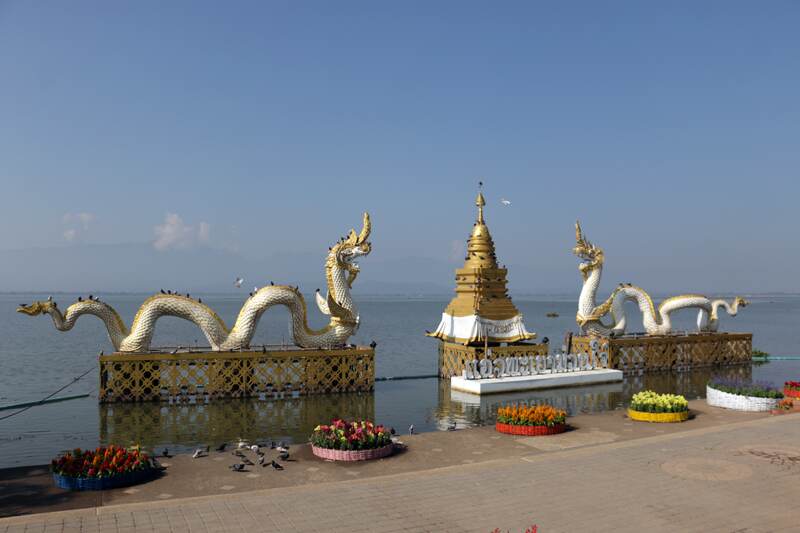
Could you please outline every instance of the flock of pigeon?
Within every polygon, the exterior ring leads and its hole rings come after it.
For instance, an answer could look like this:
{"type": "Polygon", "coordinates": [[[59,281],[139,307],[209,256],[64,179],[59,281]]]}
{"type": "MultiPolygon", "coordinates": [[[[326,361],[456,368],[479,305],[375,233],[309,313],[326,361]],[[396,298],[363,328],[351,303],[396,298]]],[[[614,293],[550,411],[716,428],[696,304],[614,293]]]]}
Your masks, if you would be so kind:
{"type": "MultiPolygon", "coordinates": [[[[282,441],[275,443],[274,441],[250,444],[247,440],[240,439],[230,453],[236,457],[235,463],[231,464],[228,468],[235,472],[247,472],[247,466],[271,467],[275,470],[282,471],[285,467],[274,459],[267,459],[265,450],[275,450],[277,454],[277,459],[283,463],[295,461],[290,456],[290,446],[282,441]],[[255,462],[249,458],[245,452],[252,452],[255,456],[255,462]]],[[[210,452],[210,446],[195,449],[192,455],[193,459],[207,457],[210,452]]],[[[223,443],[214,449],[220,453],[225,452],[228,447],[228,443],[223,443]]],[[[171,458],[168,448],[164,448],[161,454],[162,458],[171,458]]],[[[451,421],[447,431],[455,431],[457,427],[455,422],[451,421]]],[[[408,429],[409,436],[416,434],[413,423],[408,429]]],[[[394,443],[400,444],[394,436],[393,438],[394,443]]],[[[395,435],[394,428],[391,435],[395,435]]]]}
{"type": "MultiPolygon", "coordinates": [[[[278,443],[271,441],[269,443],[251,444],[244,440],[240,439],[230,453],[236,458],[234,463],[228,467],[235,472],[246,472],[248,466],[256,466],[267,467],[271,466],[275,470],[282,471],[285,467],[274,459],[267,459],[265,450],[275,450],[277,453],[277,459],[283,462],[290,462],[295,460],[290,459],[289,445],[282,441],[278,443]],[[250,452],[255,454],[255,462],[249,458],[245,452],[250,452]]],[[[192,458],[196,459],[209,456],[211,447],[207,446],[202,448],[198,448],[192,453],[192,458]]],[[[218,452],[225,452],[228,447],[228,443],[223,443],[214,449],[218,452]]],[[[169,453],[169,451],[166,447],[162,452],[161,457],[166,458],[172,457],[169,453]]]]}

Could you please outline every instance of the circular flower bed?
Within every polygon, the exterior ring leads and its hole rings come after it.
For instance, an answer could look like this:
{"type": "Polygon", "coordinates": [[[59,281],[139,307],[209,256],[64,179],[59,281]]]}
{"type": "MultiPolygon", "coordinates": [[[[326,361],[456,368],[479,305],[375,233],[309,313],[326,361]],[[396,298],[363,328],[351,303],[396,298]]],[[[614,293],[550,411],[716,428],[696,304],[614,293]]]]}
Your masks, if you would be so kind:
{"type": "Polygon", "coordinates": [[[51,466],[54,482],[58,487],[69,490],[102,490],[135,484],[151,478],[157,471],[148,455],[136,449],[130,450],[113,445],[106,447],[99,447],[94,450],[83,450],[79,448],[61,455],[52,460],[51,466]]]}
{"type": "Polygon", "coordinates": [[[499,408],[497,414],[496,428],[498,432],[516,435],[531,436],[551,435],[564,432],[566,428],[566,411],[547,405],[539,405],[531,407],[514,405],[499,408]]]}
{"type": "Polygon", "coordinates": [[[312,453],[320,458],[341,461],[358,461],[374,459],[385,457],[392,453],[393,447],[390,430],[381,425],[376,425],[368,421],[350,422],[335,418],[330,425],[320,425],[315,428],[311,436],[312,453]]]}
{"type": "Polygon", "coordinates": [[[796,398],[800,399],[800,382],[794,381],[787,381],[784,385],[783,393],[785,397],[796,398]]]}
{"type": "Polygon", "coordinates": [[[783,397],[783,393],[766,383],[716,379],[707,383],[707,405],[743,411],[770,411],[777,408],[778,403],[783,397]]]}
{"type": "Polygon", "coordinates": [[[628,417],[633,420],[660,423],[682,422],[688,419],[689,412],[688,407],[688,403],[684,396],[680,395],[666,394],[659,394],[652,391],[648,390],[637,393],[632,397],[631,404],[628,410],[628,417]]]}

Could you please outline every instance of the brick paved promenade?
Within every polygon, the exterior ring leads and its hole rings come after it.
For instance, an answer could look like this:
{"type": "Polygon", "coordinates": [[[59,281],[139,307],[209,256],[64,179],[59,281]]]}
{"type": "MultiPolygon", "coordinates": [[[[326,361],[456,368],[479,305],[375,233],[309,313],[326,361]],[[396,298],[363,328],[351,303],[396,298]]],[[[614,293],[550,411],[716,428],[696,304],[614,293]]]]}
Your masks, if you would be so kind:
{"type": "Polygon", "coordinates": [[[245,531],[466,531],[487,532],[496,527],[514,532],[536,523],[541,533],[561,531],[665,531],[740,532],[798,531],[797,484],[800,477],[800,415],[787,415],[655,435],[637,439],[607,442],[597,429],[584,429],[553,437],[516,439],[515,444],[531,451],[514,457],[370,478],[221,495],[117,505],[0,519],[0,533],[23,532],[131,532],[160,531],[183,532],[245,531]]]}

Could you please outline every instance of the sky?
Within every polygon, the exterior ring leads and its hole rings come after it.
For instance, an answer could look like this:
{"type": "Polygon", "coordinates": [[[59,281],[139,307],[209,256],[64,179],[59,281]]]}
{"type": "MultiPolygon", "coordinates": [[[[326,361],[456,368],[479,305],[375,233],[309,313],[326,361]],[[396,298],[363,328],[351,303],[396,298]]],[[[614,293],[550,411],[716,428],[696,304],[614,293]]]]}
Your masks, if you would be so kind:
{"type": "Polygon", "coordinates": [[[577,293],[581,283],[572,249],[575,219],[606,253],[605,291],[625,280],[655,292],[800,292],[796,213],[800,184],[800,6],[797,2],[367,2],[69,2],[0,0],[0,290],[155,290],[170,283],[179,290],[229,290],[237,274],[255,282],[322,283],[326,249],[370,211],[373,221],[373,254],[361,261],[360,291],[414,293],[451,289],[474,218],[477,181],[483,180],[487,218],[500,261],[508,266],[512,293],[577,293]]]}

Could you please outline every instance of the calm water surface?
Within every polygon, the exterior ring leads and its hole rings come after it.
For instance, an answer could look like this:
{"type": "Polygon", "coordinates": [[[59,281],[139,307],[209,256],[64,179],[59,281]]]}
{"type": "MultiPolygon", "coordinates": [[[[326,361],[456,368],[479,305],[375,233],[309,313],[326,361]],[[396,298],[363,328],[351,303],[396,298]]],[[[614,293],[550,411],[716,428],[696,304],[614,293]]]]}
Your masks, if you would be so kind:
{"type": "MultiPolygon", "coordinates": [[[[36,407],[0,423],[0,467],[43,463],[62,449],[112,442],[186,451],[199,444],[214,444],[239,438],[304,441],[313,426],[334,416],[372,418],[405,432],[412,422],[419,431],[439,430],[454,422],[460,427],[491,423],[496,406],[507,401],[548,401],[573,413],[620,409],[633,393],[644,388],[681,393],[692,399],[704,395],[705,381],[715,372],[767,380],[777,384],[800,377],[800,361],[774,361],[767,364],[673,374],[654,374],[629,378],[622,384],[486,397],[482,399],[450,391],[448,383],[433,379],[378,382],[373,394],[343,394],[267,401],[235,400],[193,405],[143,404],[99,405],[95,395],[97,387],[96,355],[100,350],[113,351],[102,324],[93,317],[83,317],[71,332],[56,332],[49,317],[29,317],[15,313],[16,305],[47,297],[40,294],[0,295],[0,405],[40,399],[92,366],[95,370],[59,395],[90,393],[88,398],[36,407]]],[[[358,298],[363,325],[354,340],[362,345],[377,340],[377,376],[404,376],[436,373],[437,343],[423,335],[425,330],[433,330],[448,299],[358,298]]],[[[758,297],[734,319],[722,316],[724,330],[754,332],[754,346],[775,355],[797,355],[800,338],[800,297],[758,297]]],[[[575,303],[571,301],[521,300],[515,302],[525,316],[529,329],[559,345],[565,331],[574,329],[575,303]],[[556,318],[545,318],[547,311],[561,314],[556,318]]],[[[194,326],[180,319],[166,318],[159,321],[153,345],[203,344],[203,337],[194,326]]],[[[282,309],[273,309],[263,317],[253,344],[273,344],[288,341],[288,314],[282,309]]],[[[101,295],[129,323],[146,295],[101,295]]],[[[231,325],[242,303],[241,298],[201,295],[231,325]]],[[[694,312],[675,315],[678,328],[693,329],[694,312]]],[[[64,309],[76,295],[62,294],[55,297],[64,309]]],[[[322,316],[312,312],[311,325],[319,328],[324,322],[322,316]]],[[[638,316],[633,308],[629,316],[638,316]]]]}

